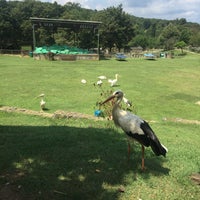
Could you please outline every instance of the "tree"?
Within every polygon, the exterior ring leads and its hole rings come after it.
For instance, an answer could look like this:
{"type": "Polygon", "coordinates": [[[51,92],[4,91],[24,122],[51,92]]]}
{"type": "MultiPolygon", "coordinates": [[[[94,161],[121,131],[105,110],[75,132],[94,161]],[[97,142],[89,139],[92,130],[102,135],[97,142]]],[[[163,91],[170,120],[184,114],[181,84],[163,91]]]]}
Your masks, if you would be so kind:
{"type": "Polygon", "coordinates": [[[134,35],[134,31],[132,22],[131,21],[130,16],[123,11],[122,6],[122,5],[117,6],[119,7],[110,7],[104,10],[97,13],[96,18],[98,18],[98,21],[103,21],[102,25],[100,29],[100,34],[103,48],[109,48],[110,50],[114,47],[118,48],[118,52],[122,48],[126,47],[134,35]]]}
{"type": "Polygon", "coordinates": [[[169,25],[165,27],[161,33],[160,37],[160,41],[162,45],[163,44],[164,49],[168,50],[172,50],[174,47],[174,46],[179,39],[180,33],[176,26],[171,23],[169,25]]]}
{"type": "Polygon", "coordinates": [[[184,41],[187,45],[189,43],[191,35],[191,31],[190,31],[186,28],[182,28],[182,26],[180,32],[180,36],[179,40],[182,41],[184,41]]]}
{"type": "MultiPolygon", "coordinates": [[[[100,39],[100,47],[112,49],[114,46],[119,51],[123,48],[140,45],[146,48],[164,48],[167,50],[173,49],[176,43],[180,41],[184,41],[188,45],[195,47],[200,46],[200,25],[196,23],[189,23],[184,18],[173,20],[149,19],[141,18],[128,14],[124,12],[121,4],[116,7],[110,7],[100,11],[82,8],[80,4],[68,2],[64,5],[60,5],[56,2],[52,3],[35,0],[14,1],[0,0],[0,48],[5,49],[11,48],[14,49],[20,49],[21,45],[32,45],[32,26],[30,21],[30,17],[73,19],[78,20],[99,21],[103,22],[99,29],[100,39]]],[[[79,44],[83,47],[89,48],[96,46],[97,35],[97,31],[91,32],[91,33],[86,30],[79,30],[77,34],[71,30],[67,30],[67,34],[63,31],[59,31],[57,35],[56,30],[50,30],[40,30],[37,26],[36,33],[41,34],[41,38],[37,38],[37,42],[41,42],[41,44],[56,42],[60,44],[62,43],[74,44],[75,38],[79,38],[79,44]]]]}
{"type": "Polygon", "coordinates": [[[89,9],[84,9],[80,7],[82,6],[78,3],[75,3],[69,2],[67,3],[63,6],[64,10],[62,14],[62,18],[66,19],[83,20],[90,20],[91,16],[94,11],[93,11],[89,9]]]}
{"type": "Polygon", "coordinates": [[[133,47],[137,47],[140,46],[144,49],[146,49],[148,46],[148,38],[146,36],[142,35],[137,35],[137,36],[133,38],[129,44],[129,46],[133,47]]]}
{"type": "Polygon", "coordinates": [[[88,49],[93,48],[97,46],[97,36],[95,35],[93,31],[85,29],[86,30],[82,30],[78,35],[78,38],[80,42],[79,43],[79,47],[83,48],[84,49],[88,49]],[[96,36],[96,38],[94,37],[96,36]]]}
{"type": "Polygon", "coordinates": [[[186,45],[187,44],[183,41],[180,41],[176,43],[175,46],[180,49],[181,49],[181,53],[183,54],[183,49],[186,45]]]}
{"type": "Polygon", "coordinates": [[[200,45],[200,32],[195,33],[197,34],[193,34],[193,36],[191,36],[190,40],[190,44],[194,47],[199,47],[200,45]]]}
{"type": "Polygon", "coordinates": [[[16,42],[14,40],[16,34],[15,33],[15,28],[14,19],[10,13],[11,12],[11,8],[6,0],[0,0],[0,48],[4,49],[13,48],[11,49],[15,48],[16,44],[16,42]]]}

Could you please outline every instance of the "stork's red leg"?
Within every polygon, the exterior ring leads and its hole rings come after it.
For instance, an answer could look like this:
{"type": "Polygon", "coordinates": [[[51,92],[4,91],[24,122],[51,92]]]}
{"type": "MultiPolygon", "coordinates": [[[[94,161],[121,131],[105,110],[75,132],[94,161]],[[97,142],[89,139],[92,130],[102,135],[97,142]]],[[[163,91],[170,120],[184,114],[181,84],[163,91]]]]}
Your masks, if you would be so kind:
{"type": "Polygon", "coordinates": [[[144,170],[145,169],[144,164],[144,146],[142,144],[142,170],[144,170]]]}
{"type": "Polygon", "coordinates": [[[128,141],[128,161],[130,158],[130,153],[131,149],[130,144],[128,141]]]}

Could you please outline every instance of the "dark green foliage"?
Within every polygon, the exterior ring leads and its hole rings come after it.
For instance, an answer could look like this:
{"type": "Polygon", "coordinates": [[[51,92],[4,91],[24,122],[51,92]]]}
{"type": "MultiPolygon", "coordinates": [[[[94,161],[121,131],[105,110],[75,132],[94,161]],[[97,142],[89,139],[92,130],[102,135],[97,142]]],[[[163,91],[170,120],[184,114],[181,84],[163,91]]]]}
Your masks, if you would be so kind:
{"type": "MultiPolygon", "coordinates": [[[[100,47],[112,50],[113,46],[119,50],[123,48],[127,49],[133,46],[141,46],[144,48],[158,48],[173,49],[175,44],[180,41],[184,41],[186,45],[199,46],[200,42],[199,38],[200,26],[199,24],[187,22],[184,18],[175,20],[147,19],[135,17],[124,12],[121,4],[115,7],[110,7],[100,11],[81,8],[80,4],[69,2],[62,6],[56,3],[43,2],[34,0],[16,1],[12,1],[0,0],[0,49],[19,49],[23,45],[32,45],[32,26],[30,21],[30,17],[51,18],[59,18],[66,19],[99,21],[103,22],[99,30],[100,36],[100,47]]],[[[70,30],[63,29],[65,36],[56,30],[46,30],[36,29],[38,44],[64,43],[87,48],[93,48],[97,46],[97,39],[96,34],[93,30],[86,34],[84,31],[79,31],[79,40],[76,44],[74,41],[75,33],[70,30]],[[48,33],[44,35],[41,34],[46,31],[48,33]],[[70,38],[68,35],[74,36],[70,38]]]]}

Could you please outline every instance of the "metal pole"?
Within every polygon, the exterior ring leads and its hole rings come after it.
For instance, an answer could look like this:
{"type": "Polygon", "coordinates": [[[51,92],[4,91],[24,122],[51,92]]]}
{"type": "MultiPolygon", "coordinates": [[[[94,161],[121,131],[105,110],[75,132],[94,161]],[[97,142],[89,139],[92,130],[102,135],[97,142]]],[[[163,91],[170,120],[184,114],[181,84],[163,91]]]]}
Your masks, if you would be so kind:
{"type": "Polygon", "coordinates": [[[100,60],[100,44],[99,46],[100,40],[100,36],[98,31],[97,36],[97,41],[98,39],[97,44],[97,53],[100,60]]]}
{"type": "Polygon", "coordinates": [[[35,25],[34,23],[32,27],[33,29],[33,52],[35,50],[36,44],[35,30],[35,25]]]}

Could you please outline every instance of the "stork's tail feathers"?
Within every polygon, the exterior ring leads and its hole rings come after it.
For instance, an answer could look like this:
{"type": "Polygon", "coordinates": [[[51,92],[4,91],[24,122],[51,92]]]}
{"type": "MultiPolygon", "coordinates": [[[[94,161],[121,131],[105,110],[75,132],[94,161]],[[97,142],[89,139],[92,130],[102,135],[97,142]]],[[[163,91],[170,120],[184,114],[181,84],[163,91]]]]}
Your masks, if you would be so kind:
{"type": "Polygon", "coordinates": [[[158,156],[163,155],[165,158],[166,156],[167,151],[168,153],[168,149],[162,144],[158,142],[151,141],[151,144],[150,145],[152,149],[156,156],[157,155],[158,156]]]}
{"type": "Polygon", "coordinates": [[[161,145],[163,150],[163,154],[162,155],[166,156],[166,154],[168,151],[168,150],[162,143],[161,145]]]}

